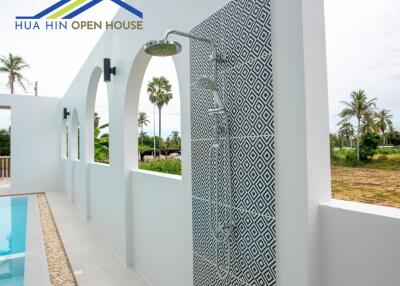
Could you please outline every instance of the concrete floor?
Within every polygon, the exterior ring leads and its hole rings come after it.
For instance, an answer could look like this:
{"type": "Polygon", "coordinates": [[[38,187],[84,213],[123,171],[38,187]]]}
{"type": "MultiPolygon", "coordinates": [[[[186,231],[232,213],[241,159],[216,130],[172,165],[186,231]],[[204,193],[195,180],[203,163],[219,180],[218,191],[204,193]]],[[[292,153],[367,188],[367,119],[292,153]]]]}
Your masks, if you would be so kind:
{"type": "Polygon", "coordinates": [[[78,282],[79,286],[129,286],[149,286],[145,279],[135,269],[127,267],[121,264],[112,251],[110,245],[109,241],[102,232],[91,223],[83,218],[82,214],[79,211],[68,199],[64,193],[55,192],[51,193],[46,193],[50,206],[67,253],[78,282]]]}

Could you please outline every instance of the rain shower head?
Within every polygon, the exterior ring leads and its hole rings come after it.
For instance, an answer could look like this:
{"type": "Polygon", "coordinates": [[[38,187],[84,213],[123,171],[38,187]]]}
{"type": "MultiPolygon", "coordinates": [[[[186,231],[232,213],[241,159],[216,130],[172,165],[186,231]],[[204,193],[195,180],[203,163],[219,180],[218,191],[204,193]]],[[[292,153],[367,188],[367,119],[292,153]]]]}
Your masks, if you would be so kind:
{"type": "Polygon", "coordinates": [[[210,90],[216,90],[217,88],[215,81],[210,78],[206,76],[201,76],[198,81],[198,85],[203,88],[210,90]]]}
{"type": "Polygon", "coordinates": [[[144,46],[144,51],[148,54],[152,56],[165,57],[169,56],[173,56],[181,52],[182,48],[181,44],[177,42],[164,39],[164,40],[155,41],[151,41],[147,42],[144,46]]]}

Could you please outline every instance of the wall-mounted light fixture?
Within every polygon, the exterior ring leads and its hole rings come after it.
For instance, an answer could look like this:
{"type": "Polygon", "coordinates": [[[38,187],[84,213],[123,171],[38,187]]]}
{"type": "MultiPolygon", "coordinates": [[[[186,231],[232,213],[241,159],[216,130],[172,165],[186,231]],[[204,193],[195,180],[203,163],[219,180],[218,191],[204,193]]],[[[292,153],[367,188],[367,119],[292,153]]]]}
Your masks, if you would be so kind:
{"type": "Polygon", "coordinates": [[[111,67],[111,60],[108,58],[104,58],[104,66],[103,70],[104,76],[104,82],[110,82],[111,80],[111,74],[116,75],[116,67],[111,67]]]}
{"type": "Polygon", "coordinates": [[[68,112],[67,108],[64,107],[63,112],[63,118],[66,119],[67,119],[67,118],[70,114],[70,112],[68,112]]]}

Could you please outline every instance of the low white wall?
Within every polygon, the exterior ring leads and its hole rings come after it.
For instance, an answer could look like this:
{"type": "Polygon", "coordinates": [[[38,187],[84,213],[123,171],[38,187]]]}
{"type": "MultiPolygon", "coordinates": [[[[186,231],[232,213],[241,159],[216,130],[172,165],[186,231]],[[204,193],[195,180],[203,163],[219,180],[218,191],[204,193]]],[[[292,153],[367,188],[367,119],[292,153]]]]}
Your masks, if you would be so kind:
{"type": "Polygon", "coordinates": [[[192,285],[192,276],[193,272],[192,265],[192,237],[191,190],[185,188],[183,183],[179,176],[156,174],[139,170],[131,172],[132,199],[133,245],[133,262],[135,267],[142,272],[152,285],[163,286],[185,286],[192,285]]]}
{"type": "Polygon", "coordinates": [[[90,217],[94,224],[98,226],[107,236],[110,239],[113,249],[118,257],[124,262],[125,255],[122,251],[121,245],[125,244],[123,230],[125,226],[124,215],[124,210],[123,206],[125,203],[122,199],[121,190],[112,179],[113,177],[112,167],[108,165],[97,163],[88,163],[89,191],[89,209],[90,217]]]}
{"type": "Polygon", "coordinates": [[[11,124],[12,126],[11,139],[12,165],[11,184],[10,192],[34,192],[57,191],[63,190],[60,140],[62,125],[62,115],[60,105],[60,99],[56,98],[27,96],[19,95],[0,95],[0,106],[7,106],[11,107],[11,124]]]}
{"type": "Polygon", "coordinates": [[[333,200],[331,203],[320,206],[322,229],[321,241],[322,251],[322,286],[376,286],[380,285],[391,286],[400,286],[400,210],[398,209],[333,200]]]}
{"type": "Polygon", "coordinates": [[[72,201],[73,201],[73,183],[74,185],[72,173],[73,169],[73,161],[66,158],[63,158],[62,161],[63,166],[64,186],[64,190],[67,194],[69,199],[72,201]]]}
{"type": "Polygon", "coordinates": [[[73,165],[73,169],[72,176],[74,184],[73,186],[72,193],[72,198],[74,202],[76,202],[77,205],[80,209],[85,210],[87,205],[85,204],[87,203],[86,198],[86,171],[85,166],[83,162],[78,160],[74,160],[73,165]]]}

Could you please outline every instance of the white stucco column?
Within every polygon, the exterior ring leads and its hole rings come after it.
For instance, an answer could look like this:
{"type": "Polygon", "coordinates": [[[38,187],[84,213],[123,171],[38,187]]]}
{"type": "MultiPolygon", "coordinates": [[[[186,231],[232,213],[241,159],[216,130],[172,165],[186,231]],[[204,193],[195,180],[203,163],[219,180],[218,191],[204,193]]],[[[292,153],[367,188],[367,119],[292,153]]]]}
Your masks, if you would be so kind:
{"type": "Polygon", "coordinates": [[[273,52],[276,137],[276,180],[277,202],[277,233],[278,285],[283,286],[299,285],[304,286],[320,286],[319,222],[318,204],[330,199],[329,136],[328,101],[327,86],[324,17],[323,0],[277,0],[272,2],[273,52]]]}

